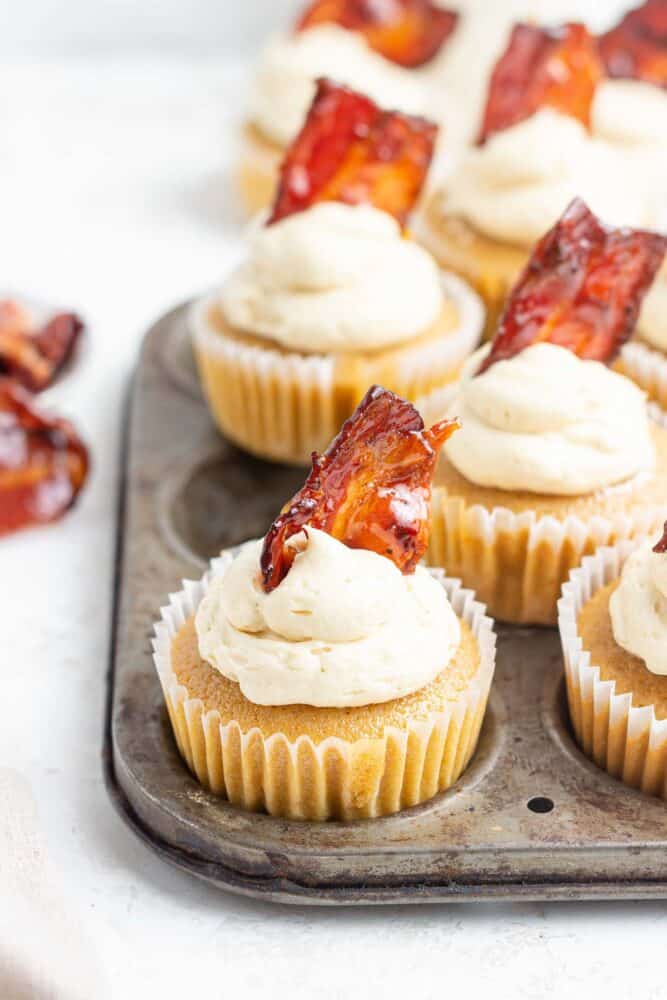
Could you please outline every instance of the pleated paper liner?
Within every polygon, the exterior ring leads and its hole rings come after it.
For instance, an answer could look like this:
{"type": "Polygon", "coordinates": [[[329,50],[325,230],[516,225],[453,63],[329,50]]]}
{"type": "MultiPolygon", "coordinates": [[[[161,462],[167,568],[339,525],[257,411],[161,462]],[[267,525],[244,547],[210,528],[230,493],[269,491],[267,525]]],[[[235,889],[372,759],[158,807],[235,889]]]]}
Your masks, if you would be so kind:
{"type": "Polygon", "coordinates": [[[624,540],[614,547],[605,547],[585,559],[580,567],[572,572],[559,603],[559,626],[564,658],[568,701],[573,729],[578,743],[584,754],[603,770],[627,784],[655,796],[667,799],[667,720],[657,720],[653,706],[634,706],[632,693],[617,694],[615,680],[602,681],[599,665],[591,661],[591,655],[583,646],[578,630],[578,617],[583,607],[597,591],[619,577],[625,560],[644,539],[624,540]]]}
{"type": "Polygon", "coordinates": [[[645,391],[650,399],[662,408],[667,410],[667,355],[637,340],[633,340],[624,347],[618,360],[615,365],[616,370],[628,377],[645,391]]]}
{"type": "Polygon", "coordinates": [[[213,575],[225,574],[233,556],[224,552],[200,582],[185,581],[182,591],[172,595],[155,627],[154,658],[179,751],[196,778],[208,790],[244,808],[287,818],[312,820],[373,818],[390,814],[425,801],[454,784],[469,763],[476,747],[494,672],[496,637],[484,607],[457,580],[446,579],[441,571],[432,571],[444,588],[457,615],[469,625],[479,650],[480,664],[469,686],[443,709],[424,719],[411,721],[407,716],[405,727],[387,726],[382,737],[360,738],[352,741],[333,736],[316,743],[308,734],[292,739],[278,731],[265,738],[259,727],[244,732],[234,720],[223,724],[217,710],[208,710],[201,700],[191,696],[172,669],[172,645],[175,635],[194,614],[213,575]]]}
{"type": "MultiPolygon", "coordinates": [[[[517,624],[555,625],[557,621],[557,603],[570,571],[599,547],[614,544],[624,539],[647,535],[661,527],[667,515],[667,495],[664,503],[643,504],[640,497],[625,510],[608,516],[595,516],[585,519],[571,514],[562,520],[551,515],[539,515],[530,509],[517,513],[503,507],[488,508],[480,504],[470,504],[462,497],[449,495],[445,487],[436,485],[433,492],[431,533],[427,561],[431,565],[444,567],[449,575],[461,578],[465,586],[472,588],[494,618],[517,624]]],[[[650,406],[652,420],[667,428],[667,415],[657,407],[650,406]]]]}
{"type": "Polygon", "coordinates": [[[413,401],[456,379],[465,360],[478,343],[483,323],[483,308],[476,294],[455,276],[442,275],[443,288],[452,313],[452,329],[443,328],[442,334],[427,334],[383,351],[320,355],[284,350],[266,340],[225,329],[215,294],[195,304],[191,316],[194,349],[204,390],[213,418],[224,435],[240,447],[262,458],[298,465],[308,465],[313,451],[324,451],[371,385],[377,383],[413,401]],[[213,327],[209,318],[217,313],[217,325],[213,327]]]}

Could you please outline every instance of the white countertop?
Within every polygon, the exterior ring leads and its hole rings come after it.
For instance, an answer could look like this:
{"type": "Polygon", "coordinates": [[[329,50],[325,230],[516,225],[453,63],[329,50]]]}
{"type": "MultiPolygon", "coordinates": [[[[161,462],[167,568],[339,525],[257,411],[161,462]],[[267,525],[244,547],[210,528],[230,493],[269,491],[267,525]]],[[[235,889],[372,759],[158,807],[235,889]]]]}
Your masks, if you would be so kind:
{"type": "Polygon", "coordinates": [[[147,850],[115,815],[102,783],[100,753],[108,639],[121,400],[143,331],[161,311],[217,279],[232,259],[240,223],[227,182],[239,72],[209,63],[137,58],[132,60],[20,65],[0,67],[0,286],[79,310],[89,322],[89,340],[77,369],[46,397],[73,418],[92,448],[94,473],[80,505],[61,524],[15,536],[0,543],[2,705],[0,767],[23,775],[37,804],[41,833],[67,905],[78,914],[109,985],[99,996],[176,998],[205,986],[208,996],[299,998],[365,996],[371,984],[381,985],[383,996],[441,997],[458,987],[473,995],[488,989],[494,997],[662,997],[667,904],[466,905],[340,910],[278,908],[224,894],[170,868],[147,850]]]}

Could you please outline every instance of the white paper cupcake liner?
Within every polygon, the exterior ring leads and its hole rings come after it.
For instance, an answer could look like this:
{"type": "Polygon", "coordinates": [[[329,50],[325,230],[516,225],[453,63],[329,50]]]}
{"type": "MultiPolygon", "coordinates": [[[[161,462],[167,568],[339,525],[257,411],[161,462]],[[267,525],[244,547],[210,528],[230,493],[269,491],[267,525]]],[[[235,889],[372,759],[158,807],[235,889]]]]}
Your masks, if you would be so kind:
{"type": "Polygon", "coordinates": [[[577,740],[583,752],[601,768],[630,786],[659,797],[667,798],[667,720],[657,720],[652,706],[634,707],[632,693],[616,694],[615,681],[601,681],[599,664],[591,662],[590,653],[584,649],[578,630],[578,617],[583,607],[597,591],[619,577],[625,560],[645,539],[624,540],[616,546],[600,548],[595,554],[584,559],[580,567],[572,571],[569,581],[564,585],[558,608],[558,621],[564,660],[570,717],[577,740]]]}
{"type": "Polygon", "coordinates": [[[453,784],[465,769],[476,747],[494,671],[496,639],[492,622],[472,593],[436,569],[431,572],[441,582],[457,615],[470,626],[479,648],[480,666],[470,686],[445,710],[434,713],[426,720],[406,721],[405,728],[386,726],[383,736],[349,741],[333,736],[316,743],[306,734],[293,741],[279,731],[265,738],[258,727],[244,732],[234,720],[223,724],[217,710],[207,710],[201,700],[191,697],[172,669],[172,642],[177,632],[195,612],[212,578],[226,572],[234,556],[223,552],[200,581],[184,581],[182,590],[169,596],[169,604],[161,609],[161,620],[155,625],[153,645],[154,660],[179,751],[203,787],[245,808],[290,818],[318,820],[370,818],[390,814],[427,800],[453,784]]]}
{"type": "Polygon", "coordinates": [[[413,351],[408,345],[394,364],[387,363],[380,351],[377,357],[361,355],[349,365],[344,355],[306,355],[251,340],[238,339],[211,328],[207,317],[218,296],[213,294],[194,304],[190,320],[196,359],[209,407],[220,430],[237,445],[261,457],[293,464],[308,465],[313,451],[324,451],[371,384],[377,382],[414,402],[434,387],[456,379],[465,360],[479,342],[483,321],[483,309],[480,299],[462,280],[450,275],[441,276],[446,297],[456,305],[460,319],[458,328],[428,342],[416,343],[413,351]]]}
{"type": "MultiPolygon", "coordinates": [[[[555,625],[557,621],[557,605],[562,586],[571,570],[580,564],[583,558],[602,546],[615,544],[624,539],[645,536],[662,527],[667,515],[667,495],[664,503],[641,504],[638,500],[625,511],[609,516],[598,515],[585,519],[572,515],[561,520],[551,515],[540,515],[530,510],[515,513],[504,507],[487,508],[480,504],[468,504],[461,498],[436,485],[433,491],[431,531],[427,562],[432,565],[445,567],[448,574],[461,578],[465,586],[472,588],[494,618],[513,623],[555,625]]],[[[650,417],[662,427],[667,427],[667,415],[658,406],[649,406],[650,417]]],[[[429,412],[429,419],[438,418],[438,413],[429,412]]],[[[622,491],[626,485],[609,488],[622,491]]]]}

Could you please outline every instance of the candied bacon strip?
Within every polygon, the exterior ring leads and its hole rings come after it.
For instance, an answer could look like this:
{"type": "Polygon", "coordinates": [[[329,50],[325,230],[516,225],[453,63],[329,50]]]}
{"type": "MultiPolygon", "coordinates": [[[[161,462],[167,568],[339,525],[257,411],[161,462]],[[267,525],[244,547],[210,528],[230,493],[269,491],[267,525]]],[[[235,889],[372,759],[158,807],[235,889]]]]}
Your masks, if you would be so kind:
{"type": "Polygon", "coordinates": [[[31,323],[31,318],[30,314],[21,304],[14,300],[10,299],[0,300],[0,331],[13,332],[21,332],[29,327],[31,323]]]}
{"type": "Polygon", "coordinates": [[[493,70],[478,144],[482,145],[492,134],[506,129],[530,117],[541,108],[547,107],[580,120],[587,128],[590,124],[591,108],[596,87],[603,74],[602,67],[595,40],[583,24],[571,23],[557,29],[549,30],[526,24],[517,24],[513,29],[508,46],[493,70]]]}
{"type": "Polygon", "coordinates": [[[611,362],[635,328],[643,298],[655,277],[667,250],[667,237],[654,232],[604,226],[580,199],[575,199],[558,222],[538,243],[510,295],[489,353],[479,370],[479,375],[497,361],[508,359],[536,342],[547,342],[567,348],[583,359],[611,362]]]}
{"type": "Polygon", "coordinates": [[[349,204],[368,203],[393,215],[400,223],[404,223],[421,190],[432,158],[438,126],[424,119],[382,110],[367,97],[325,79],[319,79],[314,99],[303,127],[291,146],[281,168],[280,181],[269,225],[321,201],[341,201],[349,204]]]}
{"type": "Polygon", "coordinates": [[[653,552],[660,554],[667,553],[667,522],[665,522],[664,527],[663,534],[660,540],[656,544],[653,548],[653,552]]]}
{"type": "Polygon", "coordinates": [[[81,320],[75,314],[65,313],[55,315],[41,328],[33,329],[30,314],[14,301],[1,301],[0,306],[0,372],[17,379],[24,386],[34,392],[40,391],[52,383],[58,373],[70,358],[83,328],[81,320]]]}
{"type": "Polygon", "coordinates": [[[308,525],[323,530],[352,548],[368,549],[391,559],[404,574],[413,573],[427,546],[430,524],[429,505],[432,479],[439,450],[447,439],[459,426],[457,420],[442,420],[428,431],[414,406],[382,387],[373,386],[323,455],[313,455],[313,466],[304,486],[283,509],[265,537],[261,558],[263,588],[270,593],[288,573],[296,554],[288,540],[308,525]]]}
{"type": "Polygon", "coordinates": [[[88,469],[88,452],[69,421],[43,414],[34,407],[31,395],[13,380],[3,377],[0,381],[0,536],[26,527],[56,520],[72,506],[85,482],[88,469]]]}
{"type": "Polygon", "coordinates": [[[667,0],[648,0],[642,6],[631,11],[623,17],[619,24],[599,38],[599,50],[607,73],[610,77],[641,80],[667,89],[667,0]]]}
{"type": "Polygon", "coordinates": [[[430,0],[315,0],[306,10],[297,23],[297,32],[324,23],[335,23],[346,29],[362,34],[371,48],[386,58],[406,68],[413,68],[424,65],[435,57],[446,40],[456,27],[459,14],[440,7],[430,0]]]}

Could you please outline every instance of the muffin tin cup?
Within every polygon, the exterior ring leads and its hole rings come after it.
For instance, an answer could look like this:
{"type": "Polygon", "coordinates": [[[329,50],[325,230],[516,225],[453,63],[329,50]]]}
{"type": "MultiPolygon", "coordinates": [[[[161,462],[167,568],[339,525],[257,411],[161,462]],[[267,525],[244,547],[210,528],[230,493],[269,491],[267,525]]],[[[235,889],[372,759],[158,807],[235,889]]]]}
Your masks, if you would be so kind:
{"type": "Polygon", "coordinates": [[[468,767],[453,787],[410,809],[372,821],[296,822],[246,810],[205,790],[189,770],[177,748],[148,641],[157,609],[175,580],[198,578],[214,555],[264,533],[276,511],[302,482],[300,471],[252,459],[216,433],[198,388],[187,321],[192,303],[184,304],[159,319],[145,338],[129,401],[118,525],[118,554],[103,761],[107,790],[120,815],[147,848],[172,865],[219,888],[275,902],[326,905],[446,902],[482,900],[667,898],[667,845],[664,801],[623,785],[591,762],[575,743],[568,715],[561,647],[557,629],[500,627],[494,678],[477,748],[468,767]]]}
{"type": "Polygon", "coordinates": [[[213,576],[224,575],[234,558],[230,553],[223,553],[199,582],[186,581],[181,592],[171,595],[169,605],[163,608],[161,620],[155,626],[154,659],[179,751],[203,787],[239,806],[291,819],[365,819],[388,815],[429,800],[454,784],[468,765],[478,741],[494,671],[496,640],[492,622],[472,593],[436,569],[431,573],[443,586],[457,615],[470,626],[480,651],[480,668],[469,688],[444,711],[433,714],[427,721],[408,722],[405,728],[387,727],[382,737],[349,741],[332,736],[317,744],[305,734],[294,741],[281,732],[265,738],[258,727],[243,733],[236,722],[222,724],[217,710],[207,710],[200,699],[192,698],[172,670],[171,652],[174,635],[195,612],[213,576]]]}
{"type": "Polygon", "coordinates": [[[644,539],[625,540],[616,546],[602,548],[584,560],[582,566],[572,572],[558,605],[560,634],[563,651],[568,701],[572,725],[580,748],[597,766],[632,787],[663,799],[667,799],[667,720],[657,720],[652,706],[634,707],[632,693],[616,694],[615,681],[602,681],[598,664],[593,663],[578,634],[578,617],[583,607],[600,589],[619,577],[625,561],[644,539]]]}
{"type": "MultiPolygon", "coordinates": [[[[428,564],[445,567],[448,573],[461,578],[487,606],[489,613],[499,620],[517,624],[555,625],[557,621],[557,603],[570,571],[599,547],[613,545],[623,540],[648,535],[661,527],[667,516],[667,503],[641,506],[613,517],[596,516],[586,520],[572,515],[561,521],[552,516],[540,516],[529,510],[517,513],[501,507],[489,509],[479,504],[467,505],[462,498],[448,494],[444,488],[436,486],[433,493],[431,538],[427,558],[428,564]]],[[[667,428],[667,414],[653,405],[650,409],[652,420],[667,428]]]]}
{"type": "Polygon", "coordinates": [[[459,326],[442,337],[402,353],[395,364],[387,364],[382,354],[365,356],[340,365],[337,355],[301,354],[254,341],[242,342],[211,329],[206,316],[217,297],[212,295],[195,304],[190,317],[194,348],[202,383],[214,419],[220,430],[237,445],[264,459],[308,466],[313,451],[324,451],[371,384],[376,382],[414,401],[457,378],[466,358],[479,342],[483,321],[483,307],[478,297],[465,283],[453,275],[441,275],[445,296],[456,304],[460,318],[459,326]]]}
{"type": "Polygon", "coordinates": [[[614,367],[642,388],[651,400],[663,409],[667,409],[667,356],[662,352],[637,341],[633,341],[625,345],[614,367]]]}

